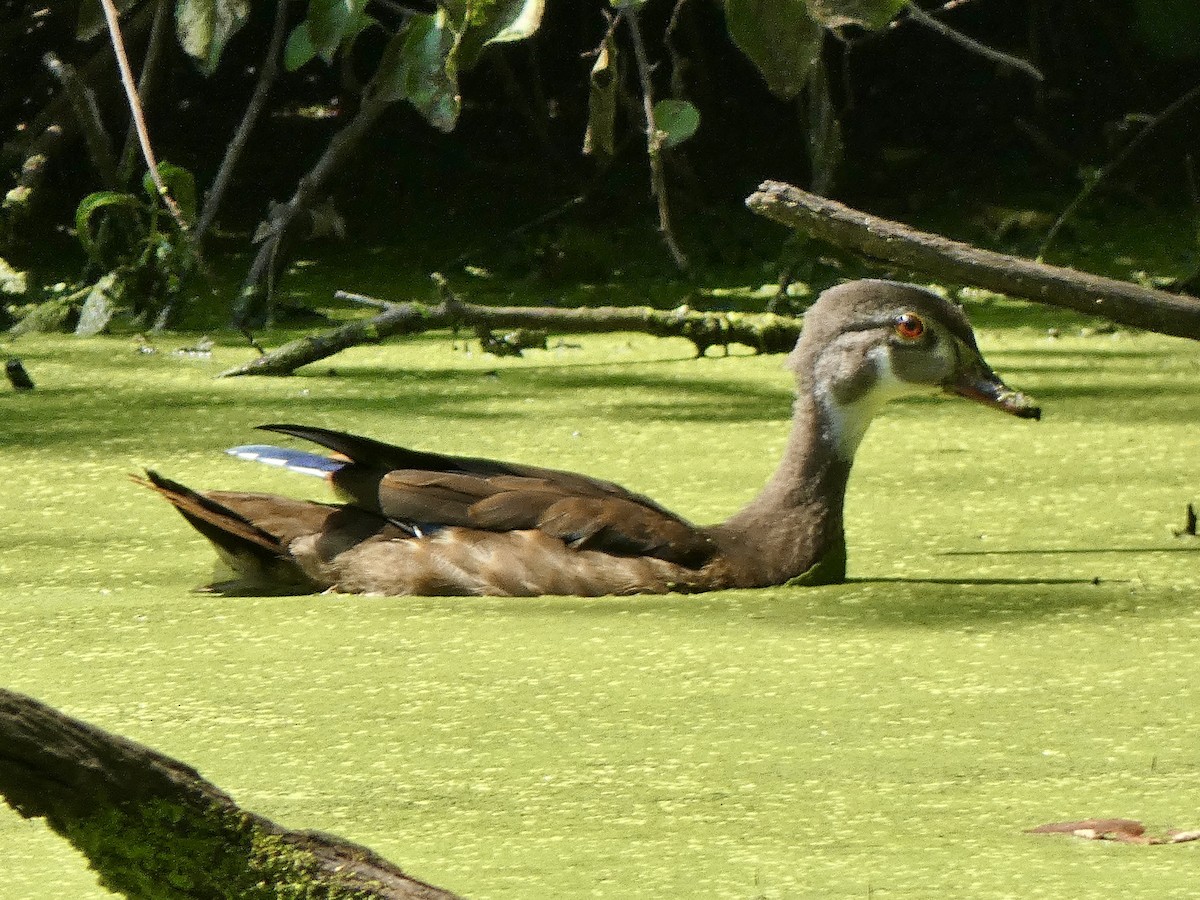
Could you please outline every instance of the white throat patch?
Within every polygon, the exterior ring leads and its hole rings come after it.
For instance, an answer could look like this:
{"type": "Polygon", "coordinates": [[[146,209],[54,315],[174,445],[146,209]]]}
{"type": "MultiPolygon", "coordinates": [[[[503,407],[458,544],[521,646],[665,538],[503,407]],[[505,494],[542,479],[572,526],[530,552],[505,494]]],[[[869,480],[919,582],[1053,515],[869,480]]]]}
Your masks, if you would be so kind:
{"type": "Polygon", "coordinates": [[[860,398],[850,403],[840,403],[828,389],[818,391],[817,397],[826,414],[826,427],[838,456],[845,460],[852,459],[872,420],[882,407],[891,400],[901,397],[928,393],[933,390],[932,386],[914,384],[901,380],[894,372],[886,347],[874,347],[865,357],[875,370],[875,380],[871,388],[860,398]]]}

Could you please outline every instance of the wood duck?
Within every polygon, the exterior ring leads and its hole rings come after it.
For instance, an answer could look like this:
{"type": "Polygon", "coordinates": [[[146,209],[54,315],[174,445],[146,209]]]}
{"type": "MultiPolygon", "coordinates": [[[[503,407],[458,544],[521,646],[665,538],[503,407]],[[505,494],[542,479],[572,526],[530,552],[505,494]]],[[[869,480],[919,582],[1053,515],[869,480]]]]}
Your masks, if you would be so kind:
{"type": "Polygon", "coordinates": [[[152,472],[137,480],[161,494],[211,542],[237,578],[213,589],[263,593],[330,591],[384,595],[596,595],[703,591],[844,580],[846,563],[842,508],[854,454],[873,416],[886,401],[906,395],[942,391],[971,399],[1023,418],[1040,418],[1040,410],[1023,395],[1007,388],[984,360],[962,310],[919,286],[865,279],[827,290],[807,313],[802,335],[787,362],[798,382],[791,434],[781,463],[760,494],[726,523],[697,527],[646,497],[604,480],[533,466],[415,451],[328,429],[293,425],[264,425],[263,429],[304,439],[334,452],[331,456],[260,445],[232,448],[235,455],[327,477],[344,502],[325,504],[257,493],[192,490],[152,472]]]}

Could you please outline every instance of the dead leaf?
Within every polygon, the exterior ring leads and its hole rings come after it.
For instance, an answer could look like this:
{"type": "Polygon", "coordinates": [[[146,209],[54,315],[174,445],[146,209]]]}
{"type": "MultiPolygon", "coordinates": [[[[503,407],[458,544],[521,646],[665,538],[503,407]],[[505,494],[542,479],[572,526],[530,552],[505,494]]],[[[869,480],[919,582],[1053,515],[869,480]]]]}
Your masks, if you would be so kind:
{"type": "Polygon", "coordinates": [[[1026,830],[1031,834],[1067,834],[1087,840],[1104,840],[1145,845],[1156,845],[1200,840],[1200,830],[1179,830],[1169,831],[1165,837],[1155,837],[1147,835],[1145,826],[1140,821],[1118,818],[1096,818],[1084,820],[1048,823],[1026,830]]]}

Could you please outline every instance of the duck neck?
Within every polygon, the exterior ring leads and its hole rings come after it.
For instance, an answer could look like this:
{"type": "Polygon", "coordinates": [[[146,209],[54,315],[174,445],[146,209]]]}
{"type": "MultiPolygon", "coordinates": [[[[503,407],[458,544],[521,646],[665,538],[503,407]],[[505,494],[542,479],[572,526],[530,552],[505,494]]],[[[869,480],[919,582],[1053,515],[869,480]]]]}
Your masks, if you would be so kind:
{"type": "Polygon", "coordinates": [[[727,546],[739,572],[738,581],[760,585],[779,584],[800,578],[805,583],[834,583],[844,580],[846,565],[843,507],[855,449],[865,430],[866,423],[857,421],[856,410],[843,409],[803,387],[794,406],[793,425],[782,460],[763,490],[742,510],[717,529],[717,541],[727,546]]]}

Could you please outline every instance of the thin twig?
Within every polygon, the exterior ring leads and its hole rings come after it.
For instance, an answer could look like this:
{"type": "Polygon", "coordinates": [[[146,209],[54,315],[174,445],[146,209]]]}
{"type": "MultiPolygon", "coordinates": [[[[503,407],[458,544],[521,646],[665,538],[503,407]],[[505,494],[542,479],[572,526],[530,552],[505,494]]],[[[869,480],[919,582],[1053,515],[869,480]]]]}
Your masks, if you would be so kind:
{"type": "Polygon", "coordinates": [[[1081,191],[1063,211],[1050,229],[1038,250],[1036,259],[1042,259],[1063,226],[1074,214],[1087,198],[1119,168],[1126,162],[1155,130],[1178,111],[1200,96],[1200,83],[1179,97],[1151,120],[1145,126],[1125,147],[1122,152],[1103,167],[1092,178],[1088,179],[1081,191]]]}
{"type": "Polygon", "coordinates": [[[933,30],[967,50],[980,55],[996,63],[1023,73],[1040,83],[1045,80],[1040,70],[1028,61],[994,49],[983,44],[952,28],[924,11],[915,0],[909,0],[907,8],[910,17],[916,22],[933,30]]]}
{"type": "Polygon", "coordinates": [[[660,233],[678,269],[685,273],[689,267],[688,259],[676,242],[671,224],[665,173],[662,158],[662,151],[666,136],[656,125],[653,112],[654,102],[651,76],[652,68],[649,62],[639,24],[637,11],[633,8],[628,8],[624,17],[631,36],[642,92],[642,103],[646,126],[647,148],[651,173],[652,192],[657,202],[660,233]]]}
{"type": "MultiPolygon", "coordinates": [[[[952,11],[973,2],[973,0],[950,0],[936,9],[927,11],[930,14],[935,15],[952,11]]],[[[887,30],[893,30],[903,26],[908,22],[917,20],[901,17],[891,20],[886,27],[887,30]]]]}
{"type": "MultiPolygon", "coordinates": [[[[154,18],[137,85],[137,93],[144,108],[154,85],[154,74],[163,51],[168,43],[167,38],[171,31],[174,5],[168,0],[159,0],[155,5],[154,18]]],[[[138,143],[136,122],[131,113],[126,136],[119,160],[119,180],[122,185],[127,184],[132,176],[138,143]]]]}
{"type": "Polygon", "coordinates": [[[493,236],[486,242],[466,250],[452,261],[441,267],[445,269],[456,269],[467,263],[470,258],[484,249],[494,246],[503,246],[508,244],[515,238],[560,218],[587,201],[587,194],[581,194],[570,198],[566,201],[539,215],[518,225],[509,231],[493,236]]]}
{"type": "Polygon", "coordinates": [[[157,191],[182,234],[190,237],[190,230],[181,209],[170,193],[160,174],[156,157],[150,141],[148,129],[119,26],[117,10],[112,0],[101,0],[114,52],[144,158],[157,191]]]}
{"type": "Polygon", "coordinates": [[[275,18],[265,57],[253,92],[240,123],[228,147],[212,185],[207,194],[195,228],[195,240],[201,243],[218,212],[230,180],[251,132],[260,117],[270,91],[278,72],[278,62],[286,33],[287,15],[289,0],[277,0],[275,18]]]}
{"type": "Polygon", "coordinates": [[[664,44],[671,62],[671,82],[672,92],[677,96],[683,96],[684,90],[683,75],[685,56],[676,44],[676,32],[679,26],[683,9],[688,0],[676,0],[670,17],[664,33],[664,44]]]}

